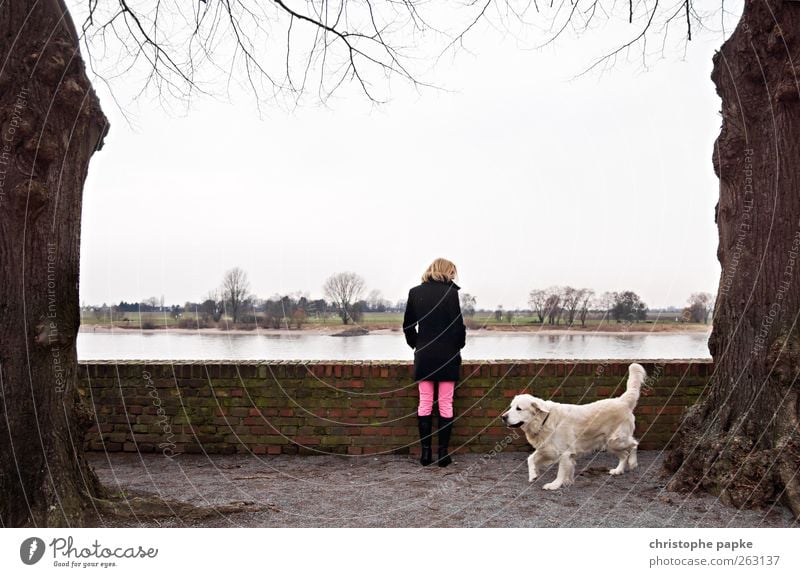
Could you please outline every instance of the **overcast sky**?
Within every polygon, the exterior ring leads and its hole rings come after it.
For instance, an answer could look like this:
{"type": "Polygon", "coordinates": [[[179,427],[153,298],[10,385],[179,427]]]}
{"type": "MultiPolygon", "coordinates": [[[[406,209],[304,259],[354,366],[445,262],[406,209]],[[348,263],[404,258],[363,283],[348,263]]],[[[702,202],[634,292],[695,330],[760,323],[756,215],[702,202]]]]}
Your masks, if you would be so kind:
{"type": "Polygon", "coordinates": [[[84,197],[80,300],[90,305],[164,295],[167,304],[199,299],[218,285],[225,270],[238,265],[248,272],[253,292],[261,297],[298,291],[320,298],[325,277],[340,271],[355,271],[389,300],[403,299],[432,259],[441,256],[457,263],[462,290],[476,295],[478,307],[526,307],[528,291],[556,284],[638,292],[651,307],[683,304],[691,291],[715,292],[719,276],[714,208],[718,189],[710,158],[720,123],[719,102],[710,79],[712,51],[720,45],[720,36],[708,34],[690,43],[685,59],[674,49],[663,60],[651,55],[645,71],[635,55],[606,72],[573,78],[604,49],[600,40],[564,38],[542,50],[520,50],[519,41],[481,29],[470,39],[470,52],[440,61],[432,71],[436,84],[449,89],[412,91],[394,81],[390,103],[375,107],[351,90],[324,106],[262,109],[261,118],[246,88],[234,88],[229,98],[195,100],[188,113],[168,111],[150,97],[132,103],[133,82],[110,81],[132,122],[129,126],[102,83],[94,83],[112,127],[104,148],[92,160],[84,197]]]}

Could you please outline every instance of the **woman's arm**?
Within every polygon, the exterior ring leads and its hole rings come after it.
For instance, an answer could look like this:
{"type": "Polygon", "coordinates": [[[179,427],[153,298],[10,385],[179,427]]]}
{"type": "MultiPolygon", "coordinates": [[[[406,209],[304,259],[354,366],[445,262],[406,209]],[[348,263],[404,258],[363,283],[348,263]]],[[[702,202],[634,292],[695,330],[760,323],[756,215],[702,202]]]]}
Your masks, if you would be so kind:
{"type": "Polygon", "coordinates": [[[456,341],[458,344],[459,349],[461,349],[465,346],[466,334],[466,329],[461,310],[458,291],[454,290],[450,290],[451,294],[449,300],[452,317],[454,320],[452,325],[455,329],[456,341]]]}
{"type": "Polygon", "coordinates": [[[403,322],[403,329],[407,343],[412,349],[416,349],[417,335],[416,325],[418,320],[413,305],[411,291],[409,291],[408,299],[407,299],[403,322]]]}

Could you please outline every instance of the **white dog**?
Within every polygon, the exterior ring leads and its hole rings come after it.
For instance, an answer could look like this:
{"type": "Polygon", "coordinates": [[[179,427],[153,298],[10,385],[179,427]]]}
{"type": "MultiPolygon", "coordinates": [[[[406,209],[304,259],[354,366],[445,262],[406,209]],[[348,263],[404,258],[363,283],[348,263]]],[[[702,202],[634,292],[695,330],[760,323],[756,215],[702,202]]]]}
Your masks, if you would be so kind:
{"type": "Polygon", "coordinates": [[[640,390],[647,374],[641,365],[635,363],[630,365],[626,392],[617,398],[605,399],[584,405],[561,404],[551,401],[546,401],[528,394],[517,395],[513,400],[510,409],[500,416],[508,427],[521,427],[528,441],[536,450],[528,457],[529,482],[534,481],[546,466],[557,461],[559,465],[557,477],[554,481],[543,486],[544,490],[555,490],[573,483],[575,460],[578,455],[597,450],[607,450],[619,458],[619,464],[608,472],[612,475],[619,475],[637,466],[637,442],[633,437],[635,422],[633,412],[640,395],[640,390]]]}

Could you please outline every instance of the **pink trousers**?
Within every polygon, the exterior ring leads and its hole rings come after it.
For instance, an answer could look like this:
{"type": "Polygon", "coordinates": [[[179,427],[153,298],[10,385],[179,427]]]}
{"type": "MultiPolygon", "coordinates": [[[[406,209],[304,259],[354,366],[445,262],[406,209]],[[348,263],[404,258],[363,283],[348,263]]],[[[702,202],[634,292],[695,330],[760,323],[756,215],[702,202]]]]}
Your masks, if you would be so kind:
{"type": "MultiPolygon", "coordinates": [[[[453,418],[453,400],[455,381],[438,381],[438,405],[440,417],[453,418]]],[[[419,381],[419,398],[418,415],[423,416],[432,414],[434,385],[434,381],[419,381]]]]}

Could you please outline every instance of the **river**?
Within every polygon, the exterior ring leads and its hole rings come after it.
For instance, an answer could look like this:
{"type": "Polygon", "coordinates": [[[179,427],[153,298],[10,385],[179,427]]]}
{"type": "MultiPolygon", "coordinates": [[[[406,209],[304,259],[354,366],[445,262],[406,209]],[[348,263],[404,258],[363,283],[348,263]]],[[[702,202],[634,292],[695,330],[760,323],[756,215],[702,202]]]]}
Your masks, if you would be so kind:
{"type": "MultiPolygon", "coordinates": [[[[80,332],[78,338],[78,355],[80,360],[375,360],[413,360],[413,351],[406,345],[401,332],[345,337],[305,333],[291,334],[200,334],[169,332],[133,332],[121,330],[113,332],[80,332]]],[[[469,335],[462,353],[463,360],[514,359],[631,359],[635,360],[709,358],[706,333],[648,333],[596,334],[590,333],[568,334],[483,332],[469,335]]]]}

